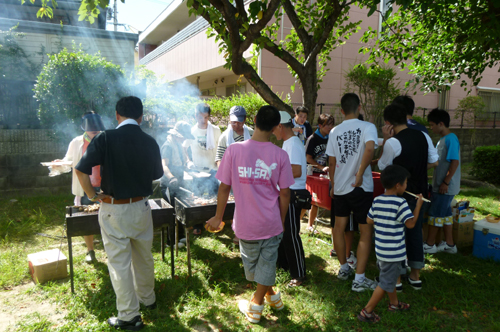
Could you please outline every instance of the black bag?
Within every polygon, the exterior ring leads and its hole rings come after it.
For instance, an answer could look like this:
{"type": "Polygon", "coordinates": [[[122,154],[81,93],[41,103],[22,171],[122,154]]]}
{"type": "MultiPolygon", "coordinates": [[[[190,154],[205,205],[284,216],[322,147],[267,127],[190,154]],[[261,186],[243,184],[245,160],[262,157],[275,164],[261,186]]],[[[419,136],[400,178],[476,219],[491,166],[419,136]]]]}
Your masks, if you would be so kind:
{"type": "Polygon", "coordinates": [[[291,199],[294,199],[294,202],[298,208],[307,210],[311,208],[312,197],[311,193],[307,190],[305,189],[301,189],[303,190],[292,190],[294,197],[291,199]]]}

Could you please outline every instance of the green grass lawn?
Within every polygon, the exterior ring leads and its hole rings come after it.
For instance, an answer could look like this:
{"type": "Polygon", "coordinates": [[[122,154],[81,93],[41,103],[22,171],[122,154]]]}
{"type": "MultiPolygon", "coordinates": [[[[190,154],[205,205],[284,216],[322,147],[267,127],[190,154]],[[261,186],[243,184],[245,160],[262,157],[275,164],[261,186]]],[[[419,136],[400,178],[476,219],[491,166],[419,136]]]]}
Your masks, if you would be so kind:
{"type": "MultiPolygon", "coordinates": [[[[336,276],[339,266],[338,259],[329,257],[330,247],[317,239],[329,241],[330,228],[320,227],[321,233],[317,238],[304,233],[307,224],[303,223],[303,241],[306,254],[307,280],[305,286],[291,289],[286,287],[291,277],[286,273],[278,270],[277,285],[282,291],[285,309],[279,313],[266,308],[260,324],[248,323],[237,309],[237,300],[249,298],[256,287],[245,279],[238,248],[232,244],[232,232],[229,226],[216,235],[205,232],[191,246],[193,277],[187,277],[186,250],[181,250],[176,261],[176,277],[170,278],[169,252],[164,263],[161,259],[159,234],[155,234],[153,249],[155,261],[157,310],[142,313],[147,326],[144,331],[362,331],[500,331],[499,311],[500,263],[475,259],[471,248],[461,249],[457,255],[440,253],[426,256],[427,267],[422,271],[423,289],[417,292],[404,283],[404,292],[398,295],[400,300],[411,304],[410,311],[403,313],[387,312],[387,298],[381,302],[376,311],[383,319],[374,326],[359,322],[356,316],[370,298],[371,292],[357,293],[351,291],[351,281],[339,281],[336,276]]],[[[86,250],[82,239],[74,238],[75,272],[75,294],[71,295],[69,279],[29,287],[17,296],[30,299],[36,303],[50,302],[57,312],[36,311],[3,329],[9,331],[111,331],[106,322],[107,318],[116,314],[115,298],[105,262],[106,256],[101,243],[95,245],[99,263],[89,266],[83,261],[86,250]]],[[[68,255],[66,241],[59,238],[64,232],[64,206],[72,204],[72,195],[20,198],[13,205],[6,199],[0,199],[0,275],[1,297],[0,307],[3,312],[14,311],[23,304],[11,296],[19,286],[30,282],[26,254],[61,247],[63,254],[68,255]]],[[[489,213],[500,215],[498,192],[481,189],[464,189],[458,199],[467,197],[478,210],[477,218],[489,213]]],[[[371,278],[377,275],[373,251],[366,274],[371,278]]]]}

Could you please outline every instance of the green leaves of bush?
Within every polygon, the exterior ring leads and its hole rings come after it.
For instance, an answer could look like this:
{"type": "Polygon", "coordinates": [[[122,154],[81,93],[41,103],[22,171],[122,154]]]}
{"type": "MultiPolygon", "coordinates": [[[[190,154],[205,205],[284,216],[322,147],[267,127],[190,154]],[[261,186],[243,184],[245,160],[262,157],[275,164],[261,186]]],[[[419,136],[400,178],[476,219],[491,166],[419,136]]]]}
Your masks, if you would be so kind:
{"type": "Polygon", "coordinates": [[[473,155],[472,174],[482,180],[495,184],[500,184],[500,145],[496,145],[494,146],[485,146],[476,148],[473,155]]]}
{"type": "MultiPolygon", "coordinates": [[[[87,111],[93,110],[102,116],[110,119],[114,119],[116,101],[127,94],[122,68],[108,61],[99,54],[93,55],[87,54],[83,50],[74,48],[72,52],[64,49],[59,53],[51,56],[48,62],[43,68],[37,79],[34,90],[36,99],[40,102],[38,116],[42,124],[55,128],[59,125],[79,125],[82,115],[87,111]]],[[[80,129],[72,135],[81,134],[80,129]]]]}

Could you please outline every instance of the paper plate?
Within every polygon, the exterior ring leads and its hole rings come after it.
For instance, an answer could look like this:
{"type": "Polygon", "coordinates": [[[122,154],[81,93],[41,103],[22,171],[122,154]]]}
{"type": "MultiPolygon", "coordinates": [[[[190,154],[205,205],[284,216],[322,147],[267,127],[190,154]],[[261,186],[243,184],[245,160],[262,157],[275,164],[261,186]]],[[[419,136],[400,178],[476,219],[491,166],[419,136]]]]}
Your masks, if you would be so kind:
{"type": "Polygon", "coordinates": [[[70,161],[61,161],[59,162],[41,162],[40,164],[43,166],[71,166],[73,163],[70,161]]]}
{"type": "Polygon", "coordinates": [[[223,229],[225,225],[225,224],[222,220],[219,226],[219,229],[215,230],[213,230],[210,228],[208,223],[205,224],[205,228],[208,232],[213,233],[217,233],[223,230],[223,229]]]}

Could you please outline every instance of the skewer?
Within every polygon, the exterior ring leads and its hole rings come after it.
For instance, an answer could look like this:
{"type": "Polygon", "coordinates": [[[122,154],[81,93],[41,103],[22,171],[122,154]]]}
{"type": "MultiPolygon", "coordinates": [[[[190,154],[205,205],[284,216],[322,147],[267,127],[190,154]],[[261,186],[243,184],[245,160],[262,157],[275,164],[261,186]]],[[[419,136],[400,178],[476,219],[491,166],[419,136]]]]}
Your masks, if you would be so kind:
{"type": "MultiPolygon", "coordinates": [[[[419,196],[410,192],[406,191],[404,192],[414,197],[418,198],[419,196]]],[[[430,203],[431,201],[425,198],[423,198],[423,201],[430,203]]]]}
{"type": "Polygon", "coordinates": [[[188,194],[189,195],[194,196],[194,193],[182,187],[179,187],[180,190],[188,194]]]}

